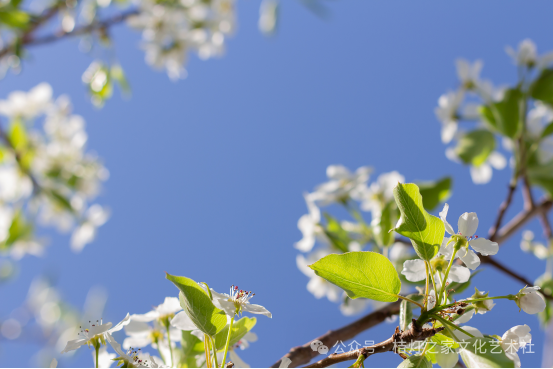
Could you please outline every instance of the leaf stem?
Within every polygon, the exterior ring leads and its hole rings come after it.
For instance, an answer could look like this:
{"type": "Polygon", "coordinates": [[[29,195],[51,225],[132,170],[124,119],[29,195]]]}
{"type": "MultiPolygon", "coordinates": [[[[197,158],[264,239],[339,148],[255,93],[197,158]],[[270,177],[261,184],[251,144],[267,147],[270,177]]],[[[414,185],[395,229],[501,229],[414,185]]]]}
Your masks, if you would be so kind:
{"type": "MultiPolygon", "coordinates": [[[[210,353],[209,342],[207,334],[204,334],[204,348],[206,359],[206,364],[208,368],[211,368],[211,360],[210,353]]],[[[163,357],[162,358],[163,360],[163,357]]]]}
{"type": "MultiPolygon", "coordinates": [[[[436,297],[441,303],[441,297],[446,287],[448,275],[455,259],[456,254],[458,250],[455,243],[455,245],[453,245],[454,250],[444,276],[443,282],[440,291],[439,295],[440,297],[436,297]]],[[[444,303],[447,299],[444,295],[444,303]]]]}
{"type": "Polygon", "coordinates": [[[217,351],[214,338],[212,337],[210,337],[212,347],[214,362],[214,367],[217,368],[218,368],[217,351]]]}
{"type": "Polygon", "coordinates": [[[424,309],[424,306],[417,302],[407,297],[399,295],[394,295],[397,297],[412,303],[418,306],[422,309],[424,309]]]}
{"type": "Polygon", "coordinates": [[[230,321],[229,325],[229,329],[227,337],[227,339],[223,356],[223,360],[221,366],[221,368],[224,367],[226,360],[227,355],[230,341],[232,332],[232,329],[234,321],[234,316],[233,316],[230,321]]]}
{"type": "Polygon", "coordinates": [[[431,317],[435,318],[437,320],[441,322],[444,327],[447,325],[450,327],[454,328],[457,330],[458,330],[463,333],[472,338],[475,336],[473,335],[461,328],[436,314],[431,314],[431,317]]]}
{"type": "Polygon", "coordinates": [[[170,366],[173,367],[173,353],[171,340],[170,336],[170,332],[169,325],[166,325],[167,335],[168,342],[170,355],[170,366]]]}

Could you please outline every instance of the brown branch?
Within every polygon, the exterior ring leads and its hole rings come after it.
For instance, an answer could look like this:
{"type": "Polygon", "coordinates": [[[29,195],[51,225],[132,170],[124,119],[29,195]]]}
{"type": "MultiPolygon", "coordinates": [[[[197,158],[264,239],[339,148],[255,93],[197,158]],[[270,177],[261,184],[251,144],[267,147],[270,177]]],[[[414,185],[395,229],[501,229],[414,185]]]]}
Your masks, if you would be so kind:
{"type": "MultiPolygon", "coordinates": [[[[318,351],[314,351],[311,347],[311,343],[317,340],[322,342],[326,347],[332,347],[338,341],[344,341],[355,337],[360,333],[377,325],[389,317],[399,314],[400,302],[399,300],[371,313],[355,321],[348,325],[338,329],[329,331],[325,334],[301,346],[292,348],[284,357],[288,358],[292,361],[289,367],[296,367],[307,363],[320,354],[318,351]]],[[[282,359],[270,366],[274,368],[278,368],[282,359]]]]}
{"type": "Polygon", "coordinates": [[[230,361],[225,364],[225,368],[234,368],[234,364],[235,365],[232,361],[230,361]]]}
{"type": "Polygon", "coordinates": [[[553,201],[550,199],[544,199],[537,205],[533,209],[527,210],[522,211],[518,214],[508,223],[503,227],[500,230],[496,235],[490,235],[489,238],[492,241],[499,243],[500,245],[504,242],[510,237],[525,224],[535,216],[541,213],[545,213],[549,211],[553,205],[553,201]]]}
{"type": "MultiPolygon", "coordinates": [[[[134,15],[140,14],[138,9],[131,9],[133,10],[126,11],[103,20],[92,23],[88,25],[78,27],[71,31],[67,32],[61,29],[58,30],[49,35],[34,38],[29,35],[21,40],[21,45],[28,46],[45,44],[57,41],[67,37],[77,36],[87,34],[100,29],[105,29],[122,22],[134,15]]],[[[14,50],[16,44],[12,44],[0,50],[0,59],[14,50]]]]}
{"type": "Polygon", "coordinates": [[[416,341],[423,341],[428,338],[433,336],[437,333],[444,329],[444,327],[422,329],[417,327],[415,319],[410,330],[401,332],[397,326],[395,332],[389,339],[372,346],[364,347],[360,349],[338,354],[332,354],[321,360],[305,367],[310,368],[321,368],[326,367],[346,361],[356,360],[362,355],[365,359],[374,354],[393,351],[395,352],[404,345],[408,345],[416,341]]]}
{"type": "Polygon", "coordinates": [[[508,187],[508,193],[506,199],[502,203],[499,208],[498,215],[495,222],[493,227],[489,231],[490,239],[494,239],[501,226],[502,221],[506,212],[512,201],[513,195],[516,189],[517,184],[514,180],[508,187]]]}

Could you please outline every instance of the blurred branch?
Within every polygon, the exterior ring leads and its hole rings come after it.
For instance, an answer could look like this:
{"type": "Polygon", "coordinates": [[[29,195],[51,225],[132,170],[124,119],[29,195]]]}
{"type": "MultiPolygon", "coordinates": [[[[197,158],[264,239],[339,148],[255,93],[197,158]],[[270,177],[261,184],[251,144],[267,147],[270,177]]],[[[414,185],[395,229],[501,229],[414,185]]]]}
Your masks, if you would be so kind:
{"type": "MultiPolygon", "coordinates": [[[[131,16],[139,14],[139,9],[133,9],[113,16],[100,21],[94,22],[88,25],[75,28],[74,30],[67,32],[62,29],[56,31],[49,35],[33,38],[30,34],[21,40],[21,46],[27,46],[38,45],[51,43],[65,38],[87,34],[97,30],[106,29],[114,25],[121,23],[131,16]]],[[[0,50],[0,58],[10,53],[15,49],[15,45],[13,44],[0,50]]]]}
{"type": "Polygon", "coordinates": [[[437,333],[444,329],[444,327],[422,329],[417,327],[415,319],[409,330],[401,332],[398,326],[391,338],[372,346],[364,347],[360,349],[338,354],[332,354],[321,360],[305,367],[312,368],[322,368],[346,361],[357,360],[362,356],[364,356],[363,360],[374,354],[393,351],[396,352],[399,346],[404,345],[408,345],[416,341],[423,341],[427,338],[434,336],[437,333]]]}
{"type": "MultiPolygon", "coordinates": [[[[296,367],[307,363],[320,354],[318,351],[314,351],[311,347],[311,342],[318,340],[328,347],[332,347],[337,341],[344,341],[355,337],[360,333],[373,327],[379,324],[389,317],[399,314],[400,301],[396,301],[353,322],[348,325],[338,329],[329,331],[327,333],[308,342],[302,346],[292,348],[284,357],[288,358],[292,361],[289,367],[296,367]]],[[[272,365],[273,368],[278,368],[281,362],[281,359],[272,365]]]]}
{"type": "Polygon", "coordinates": [[[490,234],[489,238],[492,239],[496,238],[497,233],[501,226],[502,221],[506,212],[512,201],[514,192],[515,192],[517,186],[517,182],[513,181],[508,188],[508,192],[507,197],[502,203],[499,208],[499,212],[493,227],[490,229],[489,234],[490,234]]]}

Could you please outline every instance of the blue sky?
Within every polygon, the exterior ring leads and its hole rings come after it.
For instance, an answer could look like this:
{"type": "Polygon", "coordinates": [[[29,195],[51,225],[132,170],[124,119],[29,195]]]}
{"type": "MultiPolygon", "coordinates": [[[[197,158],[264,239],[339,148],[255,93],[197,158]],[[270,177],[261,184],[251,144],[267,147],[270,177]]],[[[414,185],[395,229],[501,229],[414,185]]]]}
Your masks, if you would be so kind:
{"type": "MultiPolygon", "coordinates": [[[[177,289],[164,278],[164,271],[207,282],[218,291],[225,291],[232,283],[256,293],[255,301],[273,312],[273,320],[261,316],[255,329],[260,339],[240,356],[253,366],[270,365],[290,349],[355,319],[341,315],[336,304],[314,298],[305,288],[308,279],[296,268],[294,242],[302,237],[295,224],[306,209],[301,195],[323,181],[328,164],[343,164],[353,169],[363,165],[375,166],[376,174],[397,169],[408,181],[436,179],[445,175],[454,175],[454,195],[449,202],[451,220],[468,210],[479,213],[481,233],[486,234],[506,193],[509,171],[495,172],[490,185],[473,186],[467,168],[445,159],[439,125],[432,112],[441,93],[456,87],[455,58],[484,59],[483,76],[498,84],[514,82],[517,72],[503,49],[528,37],[536,42],[541,53],[553,49],[553,40],[547,31],[552,4],[538,1],[522,8],[522,2],[364,2],[328,1],[329,19],[317,18],[296,0],[283,3],[277,36],[267,39],[257,31],[258,1],[246,0],[238,2],[238,31],[228,42],[225,57],[205,62],[192,55],[188,64],[189,78],[176,83],[145,65],[138,34],[121,26],[112,32],[117,54],[134,90],[130,101],[116,95],[100,111],[90,104],[80,77],[92,59],[78,51],[76,39],[34,49],[20,76],[10,75],[0,83],[0,98],[15,89],[26,90],[45,80],[53,86],[55,94],[70,94],[75,112],[86,117],[90,147],[103,158],[111,176],[99,201],[112,209],[112,218],[102,227],[95,242],[76,255],[69,250],[69,238],[48,232],[52,241],[45,258],[28,257],[21,262],[19,278],[0,287],[2,317],[24,301],[30,281],[37,273],[54,271],[66,300],[81,307],[90,286],[104,285],[110,294],[103,320],[118,322],[127,313],[145,313],[168,296],[177,296],[177,289]]],[[[520,313],[512,302],[499,302],[492,314],[476,316],[470,323],[485,333],[500,335],[516,324],[530,324],[537,353],[521,355],[523,366],[540,366],[543,338],[536,317],[520,313]]],[[[501,248],[497,258],[533,279],[543,273],[543,264],[519,249],[520,233],[501,248]]],[[[494,296],[512,293],[523,287],[489,267],[474,280],[480,291],[492,288],[494,296]]],[[[26,366],[39,347],[3,342],[0,346],[0,366],[26,366]]],[[[379,341],[388,338],[396,326],[384,324],[361,335],[360,339],[379,341]]],[[[400,358],[392,353],[372,356],[367,366],[398,366],[400,358]]],[[[90,354],[83,349],[73,360],[60,359],[60,366],[90,366],[90,354]]],[[[521,208],[519,192],[507,220],[521,208]]],[[[530,227],[541,235],[536,220],[530,227]]]]}

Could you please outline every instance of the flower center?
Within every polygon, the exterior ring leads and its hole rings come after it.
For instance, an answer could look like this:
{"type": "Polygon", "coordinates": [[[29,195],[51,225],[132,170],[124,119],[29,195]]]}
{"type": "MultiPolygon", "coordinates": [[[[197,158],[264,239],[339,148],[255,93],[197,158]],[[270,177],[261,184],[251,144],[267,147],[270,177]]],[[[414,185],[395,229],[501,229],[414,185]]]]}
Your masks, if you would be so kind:
{"type": "Polygon", "coordinates": [[[232,285],[230,289],[229,300],[229,301],[234,302],[235,305],[237,309],[240,309],[242,305],[248,302],[255,294],[250,291],[241,290],[236,286],[232,285]]]}

